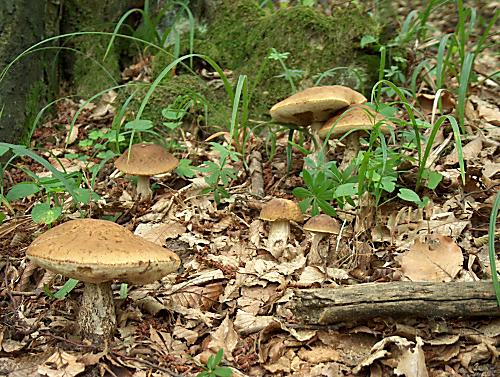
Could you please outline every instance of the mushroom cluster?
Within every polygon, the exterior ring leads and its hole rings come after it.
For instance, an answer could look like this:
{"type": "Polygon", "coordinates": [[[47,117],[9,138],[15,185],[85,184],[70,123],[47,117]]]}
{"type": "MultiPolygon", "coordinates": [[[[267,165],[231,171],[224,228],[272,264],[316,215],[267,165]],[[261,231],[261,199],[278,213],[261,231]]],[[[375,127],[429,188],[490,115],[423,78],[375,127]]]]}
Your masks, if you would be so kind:
{"type": "MultiPolygon", "coordinates": [[[[332,86],[321,86],[309,88],[297,93],[274,105],[270,110],[271,117],[276,121],[305,127],[310,126],[315,145],[314,150],[322,145],[322,139],[329,137],[339,137],[345,134],[349,133],[346,140],[346,152],[341,166],[346,167],[354,157],[358,154],[360,145],[359,143],[360,131],[373,129],[377,124],[381,124],[380,129],[383,133],[388,133],[392,124],[365,104],[367,100],[362,94],[348,87],[337,85],[332,86]]],[[[311,158],[316,159],[315,152],[311,158]]]]}
{"type": "Polygon", "coordinates": [[[140,202],[146,202],[151,200],[153,193],[150,186],[150,177],[156,175],[166,173],[175,169],[180,161],[176,158],[163,147],[161,145],[141,143],[132,145],[129,151],[129,148],[118,158],[114,162],[115,167],[120,171],[126,174],[137,176],[138,180],[137,183],[136,196],[140,202]]]}
{"type": "Polygon", "coordinates": [[[271,117],[278,122],[296,125],[305,127],[310,126],[317,147],[321,146],[321,140],[319,136],[318,131],[324,126],[324,122],[328,120],[334,113],[351,105],[364,103],[368,101],[362,94],[350,88],[338,84],[333,86],[321,86],[309,88],[297,93],[274,105],[270,110],[271,117]]]}
{"type": "MultiPolygon", "coordinates": [[[[302,223],[304,220],[300,207],[294,202],[290,200],[278,198],[274,198],[265,204],[262,208],[260,214],[260,219],[270,222],[267,246],[267,250],[277,259],[281,258],[288,243],[291,222],[302,223]]],[[[320,251],[320,244],[323,239],[329,235],[339,234],[340,228],[337,220],[325,214],[320,214],[309,219],[304,226],[304,230],[310,232],[312,235],[311,247],[307,257],[309,265],[317,265],[325,262],[328,254],[320,251]]]]}
{"type": "Polygon", "coordinates": [[[180,259],[175,253],[154,243],[135,235],[124,227],[110,221],[93,219],[80,219],[69,221],[50,229],[35,239],[27,249],[27,257],[37,265],[46,269],[84,282],[84,287],[77,321],[82,337],[96,344],[104,344],[111,339],[116,327],[116,320],[111,283],[115,280],[137,284],[151,283],[170,273],[174,272],[180,267],[180,259]]]}

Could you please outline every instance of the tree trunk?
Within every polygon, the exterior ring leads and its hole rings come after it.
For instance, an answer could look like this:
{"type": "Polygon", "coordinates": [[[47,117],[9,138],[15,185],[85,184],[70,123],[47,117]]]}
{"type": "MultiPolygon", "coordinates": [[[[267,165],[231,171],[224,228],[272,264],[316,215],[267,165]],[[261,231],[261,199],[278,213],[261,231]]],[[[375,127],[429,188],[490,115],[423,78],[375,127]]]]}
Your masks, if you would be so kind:
{"type": "MultiPolygon", "coordinates": [[[[46,52],[37,52],[22,58],[10,68],[0,82],[0,142],[19,143],[28,139],[32,122],[43,105],[47,94],[46,70],[48,63],[47,57],[55,54],[46,52]]],[[[1,0],[0,5],[0,68],[4,68],[21,53],[26,49],[46,37],[58,32],[57,28],[52,27],[58,23],[59,9],[55,2],[47,1],[15,0],[1,0]]]]}

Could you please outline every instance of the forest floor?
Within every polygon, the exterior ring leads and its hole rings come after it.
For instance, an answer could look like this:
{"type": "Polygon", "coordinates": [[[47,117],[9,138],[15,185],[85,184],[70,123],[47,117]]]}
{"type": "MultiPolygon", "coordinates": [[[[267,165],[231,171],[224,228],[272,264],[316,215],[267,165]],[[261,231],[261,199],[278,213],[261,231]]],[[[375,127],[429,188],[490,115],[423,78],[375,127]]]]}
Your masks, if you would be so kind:
{"type": "MultiPolygon", "coordinates": [[[[264,139],[254,135],[247,146],[246,168],[241,160],[226,165],[238,173],[227,189],[229,196],[216,205],[212,195],[201,192],[208,187],[201,171],[190,179],[168,174],[154,178],[155,192],[151,203],[135,202],[133,181],[117,172],[111,160],[102,167],[92,188],[101,198],[86,209],[87,217],[112,219],[137,234],[177,253],[183,262],[179,271],[153,284],[129,287],[127,297],[119,297],[120,283],[114,284],[119,327],[113,341],[104,352],[76,335],[75,321],[82,285],[77,285],[64,299],[53,299],[46,291],[56,292],[67,280],[34,267],[25,256],[26,248],[49,227],[33,222],[30,211],[41,198],[38,194],[11,203],[9,214],[0,226],[0,313],[0,375],[66,377],[83,375],[92,369],[106,376],[193,376],[202,371],[210,356],[224,349],[223,365],[231,368],[234,376],[471,376],[492,377],[500,375],[500,318],[492,286],[479,285],[491,279],[487,240],[489,219],[500,182],[500,121],[498,81],[485,78],[495,70],[495,53],[487,50],[477,59],[474,71],[479,80],[472,85],[465,110],[467,135],[463,137],[466,184],[460,184],[458,157],[451,128],[443,127],[434,141],[429,167],[445,177],[435,189],[425,191],[431,201],[423,208],[396,198],[376,206],[367,195],[357,199],[356,206],[337,210],[340,232],[321,241],[326,256],[316,260],[309,253],[312,237],[300,223],[292,223],[290,236],[282,257],[274,257],[267,246],[268,224],[258,217],[263,205],[274,197],[298,201],[290,191],[304,185],[301,173],[305,156],[294,147],[292,168],[287,175],[287,132],[277,136],[276,155],[268,161],[264,139]],[[376,298],[373,287],[378,284],[389,287],[376,298]],[[346,288],[356,287],[356,297],[342,294],[346,288]],[[324,287],[329,293],[307,290],[324,287]],[[313,298],[323,296],[323,307],[313,298]],[[442,290],[450,294],[449,300],[438,292],[442,290]]],[[[92,147],[78,142],[92,139],[91,134],[109,128],[119,105],[113,95],[85,107],[70,135],[69,125],[80,104],[69,100],[58,102],[56,115],[35,131],[32,142],[39,154],[59,168],[62,163],[67,172],[80,172],[86,180],[90,163],[99,164],[92,147]],[[87,158],[67,158],[68,154],[87,158]]],[[[51,173],[26,156],[15,161],[4,173],[5,190],[27,180],[29,171],[48,178],[51,173]]],[[[178,157],[200,162],[219,161],[219,156],[204,140],[196,140],[185,132],[184,150],[178,157]]],[[[80,216],[67,194],[57,193],[63,207],[63,218],[69,220],[80,216]]],[[[432,94],[415,104],[428,122],[432,122],[432,94]]],[[[149,59],[127,70],[137,77],[147,77],[149,59]]],[[[416,175],[412,166],[397,182],[411,187],[416,175]]],[[[332,146],[330,156],[342,161],[343,145],[332,146]]],[[[227,145],[224,133],[212,140],[227,145]]],[[[420,92],[433,93],[422,82],[420,92]]],[[[400,108],[397,116],[407,119],[407,114],[400,108]]],[[[456,116],[453,104],[447,111],[456,116]]]]}

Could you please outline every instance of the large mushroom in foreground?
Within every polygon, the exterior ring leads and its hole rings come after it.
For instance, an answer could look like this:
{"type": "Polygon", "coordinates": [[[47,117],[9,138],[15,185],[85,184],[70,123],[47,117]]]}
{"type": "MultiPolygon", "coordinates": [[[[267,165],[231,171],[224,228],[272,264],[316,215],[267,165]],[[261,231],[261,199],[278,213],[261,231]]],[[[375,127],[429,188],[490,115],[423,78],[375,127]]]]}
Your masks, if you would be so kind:
{"type": "Polygon", "coordinates": [[[27,250],[27,257],[37,265],[46,269],[84,282],[84,287],[77,321],[81,335],[86,339],[98,345],[106,344],[111,339],[116,327],[116,320],[111,283],[115,280],[137,284],[145,284],[158,280],[162,277],[177,270],[180,264],[180,258],[173,252],[135,235],[124,227],[110,221],[93,219],[79,219],[69,221],[50,229],[34,240],[27,250]]]}
{"type": "Polygon", "coordinates": [[[359,104],[367,102],[367,99],[360,93],[348,87],[337,85],[331,86],[319,86],[309,88],[297,93],[274,105],[270,110],[271,117],[278,122],[296,125],[304,127],[310,126],[315,141],[318,147],[321,143],[318,132],[326,121],[337,111],[353,104],[359,104]]]}
{"type": "Polygon", "coordinates": [[[136,193],[140,202],[146,202],[151,200],[153,193],[150,187],[150,177],[155,175],[169,172],[175,169],[179,163],[178,159],[161,146],[156,144],[139,143],[131,146],[130,151],[128,149],[119,157],[115,160],[114,164],[117,169],[126,174],[138,177],[136,193]]]}

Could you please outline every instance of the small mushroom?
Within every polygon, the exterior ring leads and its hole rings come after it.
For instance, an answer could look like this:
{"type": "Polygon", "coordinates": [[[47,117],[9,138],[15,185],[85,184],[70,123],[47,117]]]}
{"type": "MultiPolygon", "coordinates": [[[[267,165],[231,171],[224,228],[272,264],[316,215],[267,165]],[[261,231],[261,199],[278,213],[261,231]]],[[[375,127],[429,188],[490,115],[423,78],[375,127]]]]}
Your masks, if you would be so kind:
{"type": "Polygon", "coordinates": [[[309,264],[314,265],[320,264],[320,263],[325,261],[327,255],[322,255],[319,249],[320,241],[326,236],[330,234],[338,234],[340,230],[338,222],[333,218],[325,214],[320,214],[309,219],[304,225],[304,230],[312,233],[311,248],[308,255],[308,260],[309,264]]]}
{"type": "Polygon", "coordinates": [[[115,160],[114,164],[117,169],[126,174],[133,175],[138,177],[137,188],[137,197],[140,202],[146,202],[151,200],[153,193],[150,187],[150,176],[166,173],[175,169],[179,162],[176,158],[163,147],[161,145],[141,143],[132,145],[129,153],[128,149],[118,158],[115,160]]]}
{"type": "Polygon", "coordinates": [[[367,100],[362,94],[348,87],[337,85],[332,86],[321,86],[309,88],[297,93],[274,105],[270,110],[270,114],[272,118],[279,122],[303,126],[310,126],[318,148],[322,144],[318,132],[325,122],[338,110],[348,107],[349,105],[365,103],[367,100]]]}
{"type": "Polygon", "coordinates": [[[271,200],[262,207],[260,214],[260,219],[271,222],[269,231],[268,242],[268,248],[271,254],[276,258],[280,258],[287,244],[290,230],[290,221],[303,222],[303,216],[299,207],[295,202],[285,199],[275,199],[277,198],[271,200]]]}
{"type": "Polygon", "coordinates": [[[395,126],[383,116],[366,105],[352,105],[341,113],[336,115],[327,121],[318,133],[323,138],[328,136],[333,137],[339,137],[353,130],[345,139],[346,146],[342,162],[340,168],[344,170],[357,155],[360,149],[360,144],[359,140],[364,130],[371,130],[378,124],[380,124],[379,130],[385,134],[390,133],[390,129],[395,126]]]}
{"type": "Polygon", "coordinates": [[[69,221],[50,229],[34,240],[27,250],[27,256],[35,264],[46,269],[85,282],[77,321],[81,335],[86,339],[98,345],[106,344],[112,337],[116,327],[116,319],[111,284],[114,279],[135,284],[144,284],[153,282],[168,274],[177,270],[180,264],[180,258],[173,252],[135,235],[124,227],[110,221],[93,219],[80,219],[69,221]]]}

